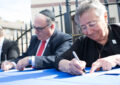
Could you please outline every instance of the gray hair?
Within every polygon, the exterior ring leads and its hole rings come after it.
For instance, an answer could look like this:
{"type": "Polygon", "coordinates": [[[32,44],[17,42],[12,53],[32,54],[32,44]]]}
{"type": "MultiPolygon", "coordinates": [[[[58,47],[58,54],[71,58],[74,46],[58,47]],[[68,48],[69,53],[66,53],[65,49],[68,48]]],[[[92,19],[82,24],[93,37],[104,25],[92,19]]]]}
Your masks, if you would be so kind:
{"type": "MultiPolygon", "coordinates": [[[[56,21],[52,21],[50,17],[49,19],[49,17],[44,15],[46,18],[46,22],[48,26],[51,26],[53,22],[54,22],[56,21]]],[[[35,16],[35,17],[39,17],[41,13],[37,13],[35,16]]],[[[42,13],[42,15],[43,15],[43,14],[42,13]]]]}
{"type": "Polygon", "coordinates": [[[84,13],[90,9],[95,9],[96,15],[100,17],[104,15],[105,12],[107,12],[105,6],[98,0],[82,0],[79,5],[79,6],[76,11],[75,18],[74,18],[76,23],[79,24],[79,17],[84,13]]]}
{"type": "Polygon", "coordinates": [[[0,36],[1,38],[4,34],[3,29],[0,25],[0,36]]]}

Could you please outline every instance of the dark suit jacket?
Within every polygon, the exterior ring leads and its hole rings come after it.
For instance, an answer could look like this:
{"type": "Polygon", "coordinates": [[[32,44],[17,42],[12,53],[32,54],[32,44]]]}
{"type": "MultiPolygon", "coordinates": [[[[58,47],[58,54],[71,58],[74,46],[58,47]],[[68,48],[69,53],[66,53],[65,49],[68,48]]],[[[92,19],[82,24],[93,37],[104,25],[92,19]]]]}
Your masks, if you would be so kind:
{"type": "Polygon", "coordinates": [[[32,36],[29,47],[25,53],[23,53],[23,55],[18,58],[20,59],[16,60],[16,64],[21,58],[27,57],[25,56],[35,56],[35,58],[35,68],[40,69],[53,68],[54,66],[55,59],[58,55],[59,56],[68,49],[69,49],[72,44],[72,37],[68,34],[63,33],[56,30],[55,31],[51,37],[44,52],[43,56],[36,56],[34,55],[37,55],[36,54],[39,44],[41,41],[39,40],[38,39],[36,35],[32,36]]]}
{"type": "MultiPolygon", "coordinates": [[[[7,56],[7,60],[11,60],[16,59],[19,55],[19,49],[17,43],[13,41],[6,39],[5,39],[3,43],[1,54],[0,58],[1,62],[5,60],[5,54],[7,56]]],[[[1,64],[1,63],[0,62],[0,64],[1,64]]]]}

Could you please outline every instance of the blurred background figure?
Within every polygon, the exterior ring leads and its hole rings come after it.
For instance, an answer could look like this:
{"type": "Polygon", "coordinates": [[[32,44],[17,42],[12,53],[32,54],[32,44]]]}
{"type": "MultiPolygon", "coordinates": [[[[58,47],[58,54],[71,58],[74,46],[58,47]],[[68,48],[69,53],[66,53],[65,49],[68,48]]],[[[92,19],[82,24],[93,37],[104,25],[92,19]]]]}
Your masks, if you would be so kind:
{"type": "Polygon", "coordinates": [[[2,27],[0,25],[0,65],[1,67],[1,63],[4,61],[8,61],[6,60],[10,61],[16,59],[19,55],[19,49],[17,43],[8,39],[7,40],[4,36],[5,33],[2,27]]]}

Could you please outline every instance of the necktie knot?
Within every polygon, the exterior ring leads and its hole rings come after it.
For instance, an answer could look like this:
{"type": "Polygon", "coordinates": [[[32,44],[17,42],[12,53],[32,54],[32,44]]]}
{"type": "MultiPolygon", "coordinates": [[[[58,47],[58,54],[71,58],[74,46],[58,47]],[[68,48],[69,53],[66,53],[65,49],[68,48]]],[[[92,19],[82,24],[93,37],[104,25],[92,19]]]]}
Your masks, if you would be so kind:
{"type": "Polygon", "coordinates": [[[46,43],[46,40],[43,40],[42,43],[46,43]]]}

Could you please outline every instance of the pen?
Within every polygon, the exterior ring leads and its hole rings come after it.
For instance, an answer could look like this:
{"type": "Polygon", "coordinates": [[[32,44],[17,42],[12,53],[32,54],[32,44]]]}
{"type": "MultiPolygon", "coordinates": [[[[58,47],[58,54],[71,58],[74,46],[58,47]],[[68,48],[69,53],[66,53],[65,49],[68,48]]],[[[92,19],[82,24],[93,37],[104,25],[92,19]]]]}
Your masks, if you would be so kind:
{"type": "MultiPolygon", "coordinates": [[[[75,51],[72,52],[75,58],[79,61],[80,61],[80,60],[77,55],[75,51]]],[[[85,69],[82,70],[85,72],[85,69]]]]}
{"type": "Polygon", "coordinates": [[[79,61],[80,61],[80,60],[74,50],[73,53],[73,54],[75,58],[79,61]]]}

